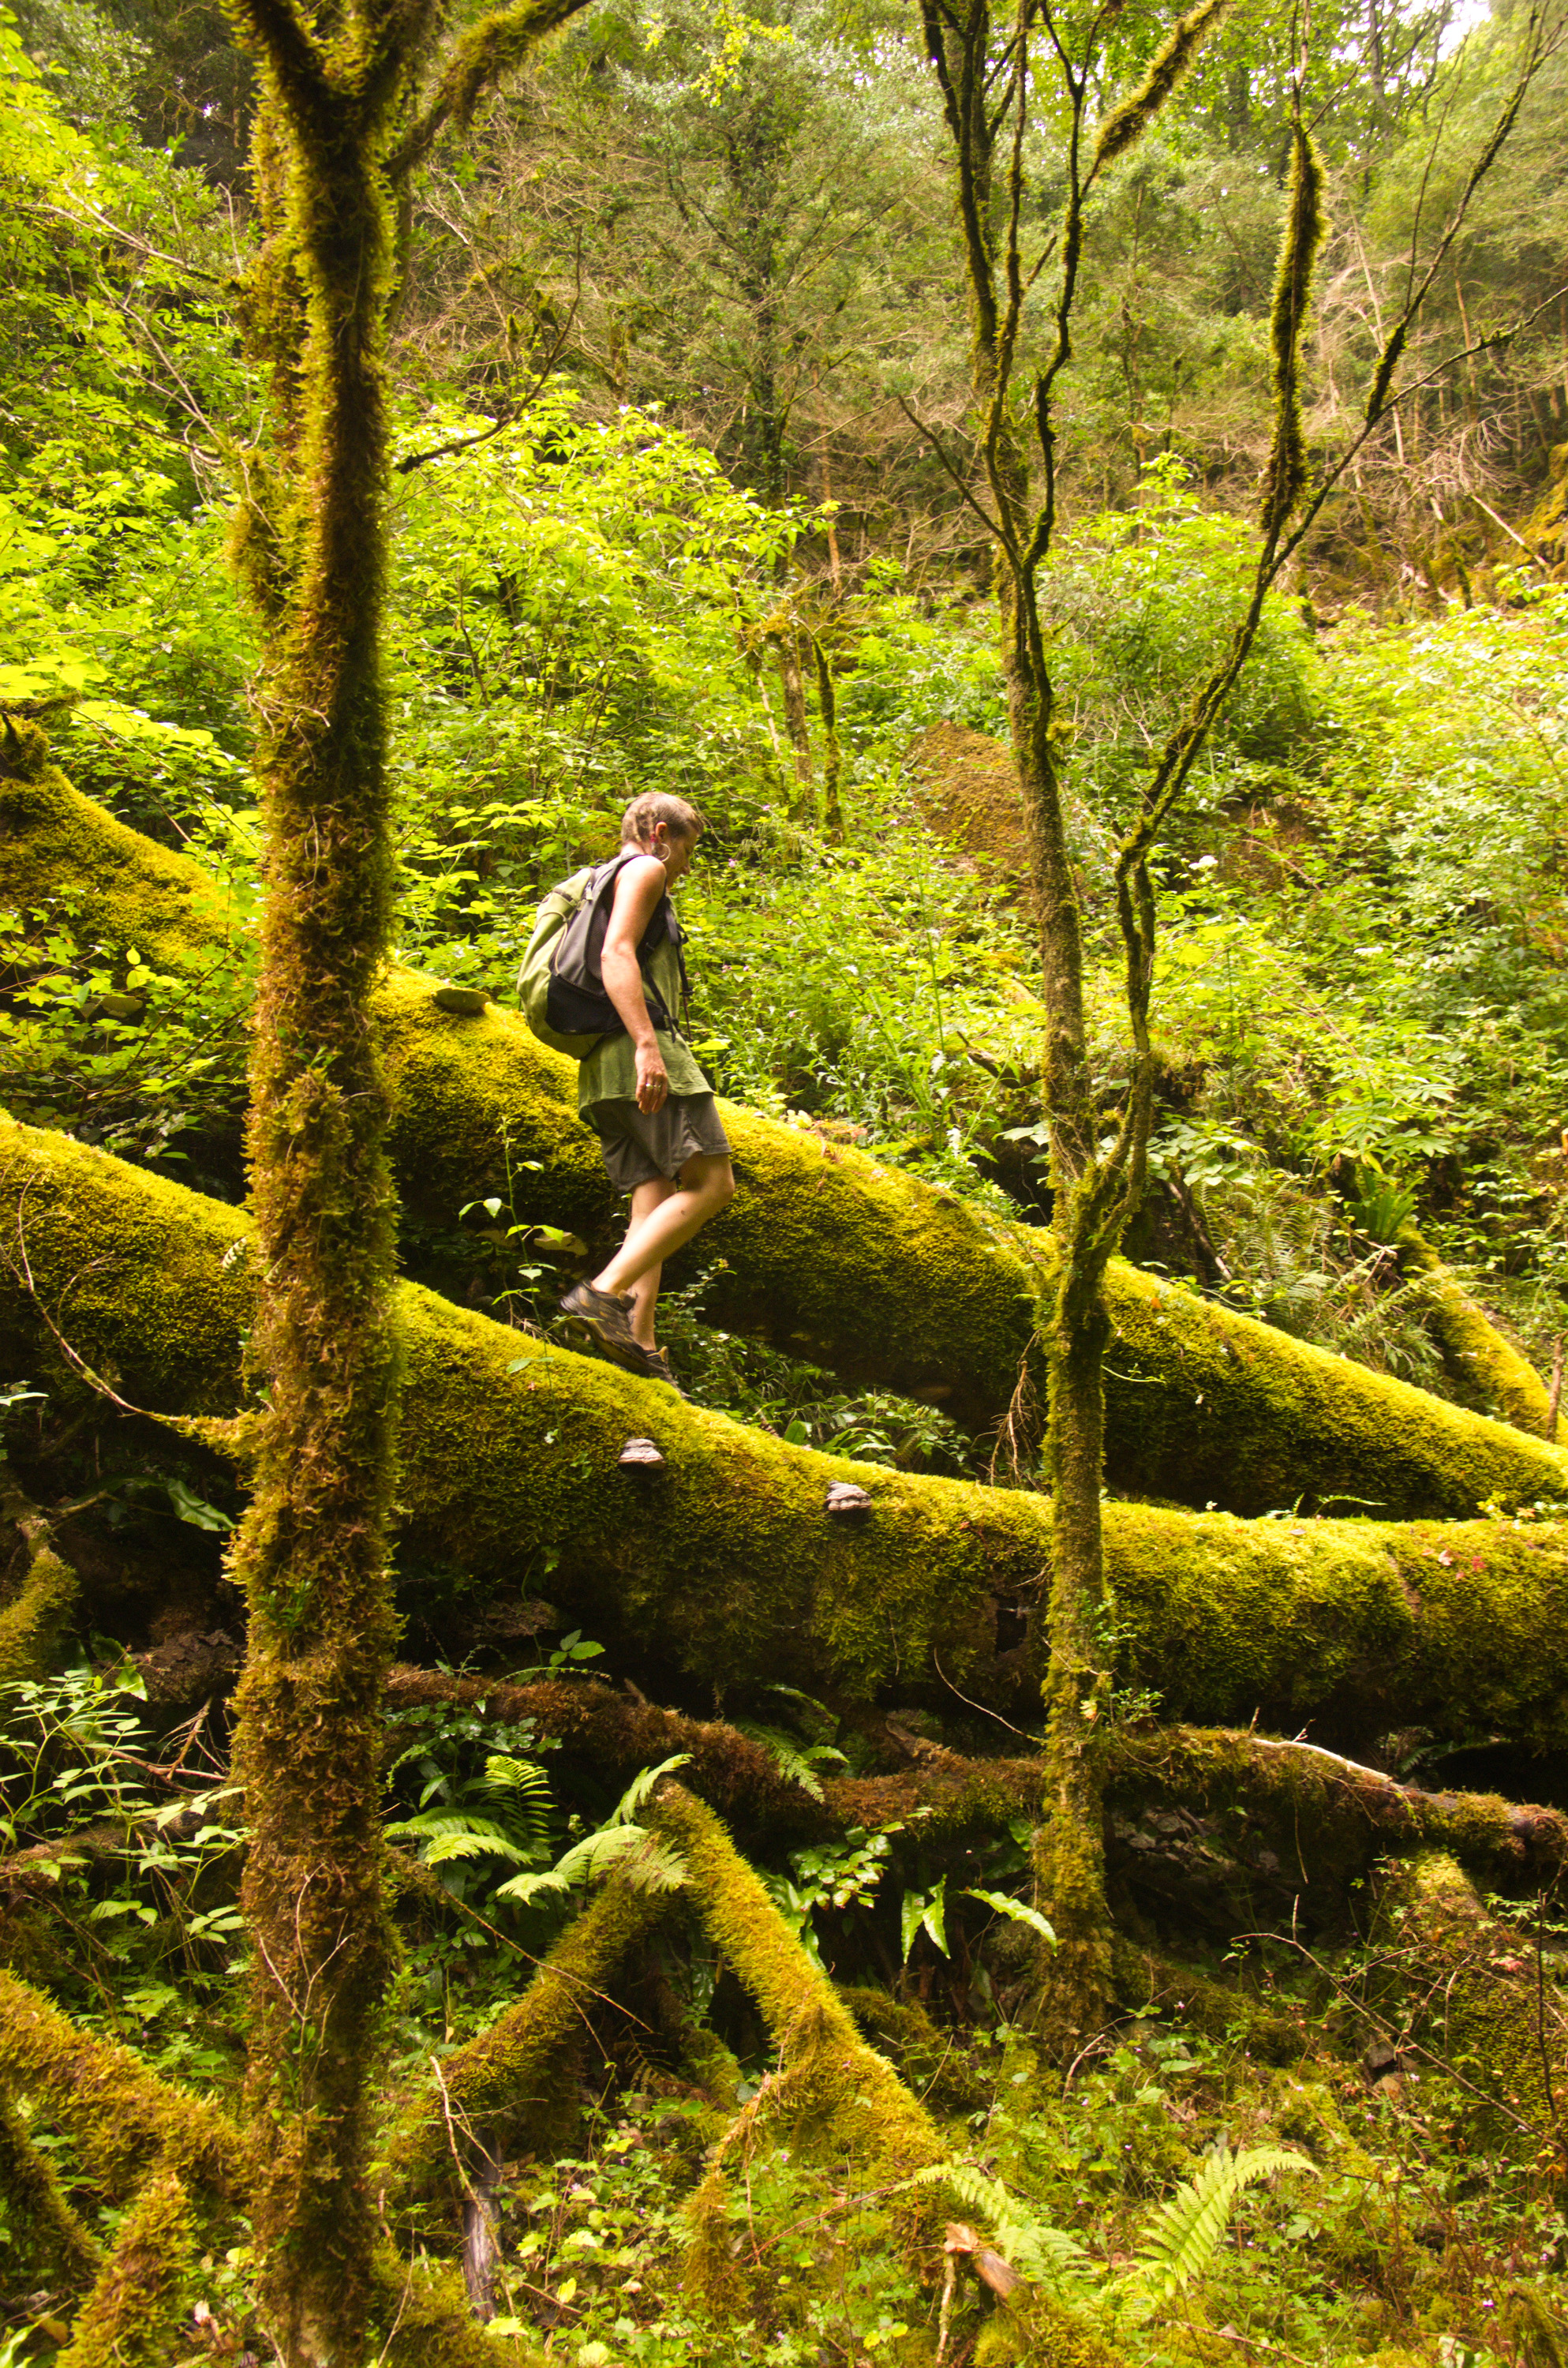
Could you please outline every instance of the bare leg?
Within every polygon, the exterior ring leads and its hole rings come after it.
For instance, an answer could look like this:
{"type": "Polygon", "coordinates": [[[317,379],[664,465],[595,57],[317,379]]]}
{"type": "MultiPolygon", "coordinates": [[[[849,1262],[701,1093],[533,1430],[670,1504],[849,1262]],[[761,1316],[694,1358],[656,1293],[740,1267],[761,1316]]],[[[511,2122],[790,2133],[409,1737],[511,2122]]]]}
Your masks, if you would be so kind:
{"type": "MultiPolygon", "coordinates": [[[[652,1350],[656,1345],[655,1318],[662,1270],[662,1262],[645,1271],[631,1289],[632,1304],[630,1317],[633,1338],[643,1347],[652,1350]]],[[[660,1177],[634,1188],[631,1200],[627,1241],[649,1215],[676,1194],[677,1188],[673,1180],[660,1177]]]]}
{"type": "Polygon", "coordinates": [[[691,1237],[733,1197],[734,1184],[730,1159],[720,1155],[695,1155],[681,1171],[678,1189],[665,1188],[658,1201],[639,1215],[638,1195],[653,1188],[642,1186],[633,1197],[633,1218],[620,1249],[593,1282],[595,1288],[617,1296],[625,1294],[645,1276],[659,1269],[664,1260],[691,1237]]]}

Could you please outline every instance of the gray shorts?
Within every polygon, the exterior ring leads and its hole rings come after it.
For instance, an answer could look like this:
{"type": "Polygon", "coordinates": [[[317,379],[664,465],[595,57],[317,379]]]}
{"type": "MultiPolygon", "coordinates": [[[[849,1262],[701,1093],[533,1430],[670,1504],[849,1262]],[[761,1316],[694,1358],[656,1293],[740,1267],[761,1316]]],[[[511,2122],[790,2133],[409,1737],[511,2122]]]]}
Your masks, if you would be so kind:
{"type": "Polygon", "coordinates": [[[589,1115],[600,1136],[602,1152],[612,1184],[623,1194],[630,1194],[641,1184],[660,1178],[674,1181],[693,1156],[730,1156],[731,1149],[711,1093],[670,1096],[655,1113],[642,1113],[633,1099],[617,1099],[596,1101],[589,1115]]]}

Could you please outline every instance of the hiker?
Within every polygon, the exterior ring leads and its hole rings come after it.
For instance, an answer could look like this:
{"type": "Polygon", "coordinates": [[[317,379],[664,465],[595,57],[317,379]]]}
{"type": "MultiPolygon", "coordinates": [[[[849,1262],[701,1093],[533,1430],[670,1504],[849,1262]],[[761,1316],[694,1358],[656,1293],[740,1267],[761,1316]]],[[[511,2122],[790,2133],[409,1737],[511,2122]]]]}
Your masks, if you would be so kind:
{"type": "Polygon", "coordinates": [[[677,1029],[655,1029],[649,1008],[649,986],[666,1020],[679,1008],[684,980],[679,929],[667,893],[687,871],[704,823],[694,806],[673,795],[648,792],[633,801],[622,818],[621,848],[640,850],[619,869],[599,961],[603,986],[625,1030],[601,1036],[580,1064],[578,1112],[597,1132],[611,1182],[631,1200],[630,1224],[619,1251],[592,1281],[577,1284],[561,1302],[562,1316],[607,1356],[629,1370],[676,1385],[667,1352],[655,1345],[655,1317],[663,1263],[727,1204],[734,1191],[730,1149],[710,1083],[677,1029]]]}

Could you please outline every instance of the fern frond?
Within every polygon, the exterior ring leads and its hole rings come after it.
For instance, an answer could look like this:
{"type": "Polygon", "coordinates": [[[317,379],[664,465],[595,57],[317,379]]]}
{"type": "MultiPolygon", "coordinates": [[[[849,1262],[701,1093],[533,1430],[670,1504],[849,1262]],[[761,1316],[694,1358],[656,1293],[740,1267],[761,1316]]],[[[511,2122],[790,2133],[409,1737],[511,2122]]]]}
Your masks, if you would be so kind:
{"type": "Polygon", "coordinates": [[[975,1898],[1004,1917],[1029,1927],[1054,1947],[1056,1941],[1054,1930],[1040,1910],[1002,1893],[971,1887],[962,1896],[975,1898]]]}
{"type": "Polygon", "coordinates": [[[521,1866],[536,1852],[519,1846],[497,1822],[461,1812],[428,1812],[388,1825],[385,1830],[390,1839],[408,1837],[421,1841],[420,1861],[432,1867],[452,1860],[489,1855],[501,1857],[521,1866]]]}
{"type": "Polygon", "coordinates": [[[824,1797],[824,1788],[797,1741],[779,1730],[750,1722],[738,1720],[733,1722],[738,1731],[764,1749],[786,1777],[820,1803],[824,1797]]]}
{"type": "Polygon", "coordinates": [[[527,1836],[527,1856],[536,1859],[547,1856],[550,1848],[549,1816],[552,1804],[548,1776],[543,1769],[533,1762],[494,1753],[487,1758],[483,1782],[490,1791],[513,1796],[527,1836]]]}
{"type": "Polygon", "coordinates": [[[632,1822],[656,1783],[665,1775],[689,1763],[691,1754],[681,1753],[639,1773],[622,1796],[609,1822],[612,1827],[627,1825],[632,1822]]]}
{"type": "Polygon", "coordinates": [[[499,1885],[494,1895],[495,1898],[525,1904],[532,1903],[542,1896],[557,1893],[569,1894],[571,1887],[555,1870],[544,1873],[518,1875],[499,1885]]]}
{"type": "Polygon", "coordinates": [[[502,1754],[492,1754],[486,1758],[484,1778],[485,1786],[492,1791],[515,1793],[531,1804],[537,1803],[548,1808],[551,1799],[549,1781],[545,1770],[536,1763],[502,1754]]]}
{"type": "Polygon", "coordinates": [[[1224,2237],[1236,2202],[1246,2187],[1277,2172],[1294,2171],[1316,2175],[1316,2166],[1298,2152],[1276,2147],[1253,2148],[1233,2156],[1223,2144],[1211,2154],[1196,2176],[1160,2204],[1145,2229],[1122,2294],[1122,2306],[1142,2317],[1165,2303],[1207,2269],[1224,2237]]]}
{"type": "Polygon", "coordinates": [[[1052,2286],[1060,2296],[1085,2299],[1092,2290],[1090,2256],[1074,2236],[1035,2217],[1005,2185],[970,2164],[949,2161],[926,2167],[912,2175],[910,2185],[945,2185],[967,2211],[988,2225],[999,2253],[1030,2281],[1052,2286]]]}
{"type": "Polygon", "coordinates": [[[577,1841],[547,1874],[516,1876],[497,1888],[496,1897],[525,1903],[533,1902],[542,1895],[568,1892],[620,1868],[635,1888],[649,1890],[678,1889],[688,1878],[688,1868],[676,1852],[656,1836],[635,1825],[610,1825],[577,1841]]]}

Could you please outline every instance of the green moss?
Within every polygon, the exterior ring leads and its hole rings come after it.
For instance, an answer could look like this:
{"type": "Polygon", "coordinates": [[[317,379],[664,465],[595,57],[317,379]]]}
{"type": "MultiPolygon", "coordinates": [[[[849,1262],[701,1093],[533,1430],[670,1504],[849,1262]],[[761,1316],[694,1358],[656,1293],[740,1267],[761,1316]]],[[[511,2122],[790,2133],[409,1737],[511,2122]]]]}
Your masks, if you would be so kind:
{"type": "Polygon", "coordinates": [[[1018,2297],[997,2306],[980,2336],[973,2353],[974,2368],[1125,2368],[1125,2356],[1109,2346],[1078,2317],[1041,2295],[1032,2294],[1026,2303],[1018,2297]]]}
{"type": "Polygon", "coordinates": [[[71,2340],[58,2357],[59,2368],[164,2368],[176,2354],[184,2285],[192,2265],[197,2232],[186,2187],[176,2170],[161,2165],[144,2183],[120,2228],[114,2246],[75,2321],[71,2340]]]}
{"type": "MultiPolygon", "coordinates": [[[[405,1383],[401,1483],[406,1551],[500,1592],[529,1584],[541,1549],[559,1554],[550,1589],[575,1622],[709,1688],[778,1680],[848,1697],[951,1700],[934,1666],[963,1692],[1027,1709],[1034,1678],[996,1670],[995,1608],[1036,1594],[1050,1556],[1050,1506],[1043,1498],[825,1459],[675,1399],[668,1393],[403,1286],[395,1298],[405,1383]],[[873,1497],[872,1518],[849,1534],[822,1513],[827,1481],[857,1477],[873,1497]],[[627,1435],[656,1434],[667,1464],[647,1489],[615,1465],[627,1435]]],[[[1568,1710],[1568,1674],[1558,1644],[1568,1611],[1568,1530],[1558,1524],[1247,1520],[1131,1504],[1105,1507],[1108,1578],[1130,1640],[1119,1675],[1160,1690],[1170,1715],[1211,1723],[1252,1719],[1292,1732],[1331,1702],[1342,1728],[1484,1724],[1523,1743],[1554,1748],[1568,1710]]],[[[38,1286],[75,1347],[142,1406],[215,1415],[233,1409],[253,1281],[242,1215],[56,1135],[0,1120],[0,1167],[7,1204],[21,1211],[38,1286]]],[[[74,1386],[14,1277],[0,1270],[0,1338],[17,1372],[51,1371],[63,1395],[74,1386]]]]}
{"type": "MultiPolygon", "coordinates": [[[[730,2250],[724,2151],[767,2112],[785,2113],[814,2142],[867,2167],[873,2184],[894,2182],[945,2160],[947,2150],[934,2123],[882,2058],[867,2045],[826,1975],[812,1964],[713,1813],[676,1783],[665,1782],[650,1812],[650,1821],[677,1849],[688,1870],[688,1886],[709,1936],[758,2006],[778,2054],[778,2068],[722,2139],[712,2168],[689,2204],[686,2286],[716,2317],[733,2316],[747,2308],[746,2276],[730,2250]]],[[[904,2240],[932,2234],[941,2209],[937,2188],[907,2192],[895,2209],[904,2240]]]]}
{"type": "Polygon", "coordinates": [[[34,2146],[9,2097],[0,2093],[0,2186],[10,2211],[11,2237],[6,2266],[13,2278],[42,2271],[75,2289],[92,2283],[102,2266],[101,2249],[66,2202],[50,2163],[34,2146]]]}
{"type": "Polygon", "coordinates": [[[1107,1284],[1114,1333],[1106,1371],[1108,1469],[1119,1486],[1185,1503],[1208,1500],[1252,1514],[1348,1497],[1359,1507],[1394,1518],[1426,1514],[1462,1518],[1494,1497],[1513,1503],[1568,1493],[1568,1462],[1557,1448],[1203,1301],[1196,1293],[1113,1261],[1107,1284]]]}
{"type": "MultiPolygon", "coordinates": [[[[1115,1333],[1106,1377],[1108,1471],[1119,1487],[1190,1503],[1214,1502],[1248,1514],[1346,1493],[1390,1514],[1466,1515],[1490,1498],[1527,1501],[1568,1491],[1568,1458],[1541,1442],[1217,1307],[1190,1292],[1113,1260],[1106,1286],[1115,1333]]],[[[1036,1323],[1036,1290],[1050,1283],[1051,1242],[1038,1230],[987,1222],[951,1198],[817,1135],[726,1105],[741,1190],[690,1257],[722,1254],[731,1264],[712,1304],[722,1319],[762,1329],[843,1371],[913,1389],[946,1385],[953,1413],[976,1423],[994,1419],[1008,1404],[1036,1323]]],[[[514,1162],[540,1161],[518,1192],[525,1214],[607,1240],[618,1218],[593,1136],[576,1120],[574,1066],[535,1042],[518,1017],[493,1007],[475,1019],[441,1013],[431,999],[436,981],[393,964],[373,1003],[392,1110],[391,1145],[406,1205],[417,1215],[449,1225],[464,1201],[506,1187],[505,1136],[514,1162]]],[[[0,848],[0,883],[35,895],[81,878],[95,927],[137,923],[144,940],[177,895],[190,911],[218,894],[198,867],[122,829],[60,782],[70,828],[30,823],[25,805],[0,848]]]]}
{"type": "Polygon", "coordinates": [[[1288,2017],[1267,2009],[1242,1988],[1215,1982],[1193,1967],[1153,1955],[1119,1939],[1112,1952],[1117,1989],[1122,2004],[1134,2013],[1143,2013],[1153,2004],[1178,2016],[1182,2023],[1219,2041],[1240,2039],[1249,2054],[1266,2064],[1294,2064],[1301,2058],[1305,2044],[1301,2030],[1288,2017]]]}
{"type": "Polygon", "coordinates": [[[1481,1793],[1433,1794],[1403,1787],[1386,1776],[1324,1753],[1235,1729],[1204,1730],[1171,1725],[1152,1732],[1118,1732],[1110,1743],[1108,1797],[1120,1810],[1137,1815],[1146,1804],[1184,1803],[1206,1815],[1236,1820],[1251,1844],[1267,1846],[1302,1882],[1344,1887],[1379,1858],[1436,1848],[1451,1852],[1496,1890],[1531,1897],[1568,1862],[1568,1819],[1557,1810],[1526,1807],[1481,1793]]]}
{"type": "Polygon", "coordinates": [[[41,1994],[8,1972],[0,1971],[0,2077],[10,2089],[39,2100],[75,2139],[86,2175],[111,2198],[136,2188],[151,2160],[161,2159],[165,2171],[232,2197],[244,2195],[249,2164],[240,2134],[216,2106],[152,2074],[131,2050],[83,2032],[41,1994]]]}
{"type": "Polygon", "coordinates": [[[1564,2026],[1554,2000],[1542,2015],[1532,1951],[1483,1909],[1464,1871],[1447,1851],[1426,1851],[1397,1866],[1381,1891],[1375,1936],[1382,1952],[1382,1978],[1406,2007],[1413,2036],[1449,2065],[1470,2090],[1471,2116],[1483,2129],[1525,2155],[1560,2145],[1558,2099],[1564,2082],[1564,2026]]]}
{"type": "Polygon", "coordinates": [[[873,2165],[880,2175],[897,2177],[945,2159],[946,2148],[933,2123],[880,2056],[868,2046],[826,1975],[809,1958],[713,1813],[675,1782],[661,1787],[649,1820],[676,1846],[689,1870],[689,1887],[709,1936],[757,2004],[778,2052],[798,2109],[832,2144],[873,2165]]]}
{"type": "Polygon", "coordinates": [[[492,2335],[473,2318],[460,2275],[422,2259],[406,2262],[383,2247],[376,2255],[371,2271],[371,2317],[384,2341],[375,2357],[388,2368],[541,2368],[545,2353],[536,2345],[492,2335]]]}
{"type": "Polygon", "coordinates": [[[949,2112],[970,2111],[985,2103],[989,2089],[970,2063],[916,2000],[900,2000],[877,1987],[838,1986],[837,1993],[861,2032],[892,2061],[906,2086],[949,2112]]]}
{"type": "MultiPolygon", "coordinates": [[[[125,1167],[64,1135],[25,1128],[0,1117],[0,1185],[7,1225],[18,1230],[39,1294],[53,1321],[97,1371],[126,1376],[129,1394],[164,1413],[232,1413],[239,1396],[242,1340],[254,1317],[255,1285],[247,1257],[251,1227],[243,1213],[144,1172],[125,1167]]],[[[62,1395],[84,1395],[14,1269],[0,1269],[0,1324],[7,1348],[26,1360],[16,1371],[54,1367],[62,1395]]]]}
{"type": "Polygon", "coordinates": [[[76,1602],[78,1583],[75,1572],[47,1544],[33,1554],[25,1579],[15,1600],[0,1611],[0,1684],[40,1678],[54,1667],[57,1649],[76,1602]]]}
{"type": "Polygon", "coordinates": [[[1470,1404],[1543,1440],[1551,1436],[1551,1410],[1549,1391],[1531,1365],[1497,1330],[1413,1226],[1406,1226],[1398,1238],[1402,1269],[1417,1281],[1417,1303],[1424,1308],[1450,1379],[1470,1404]]]}
{"type": "Polygon", "coordinates": [[[6,906],[22,911],[66,894],[85,932],[119,946],[134,946],[155,969],[210,966],[219,950],[235,935],[233,919],[222,891],[200,867],[119,823],[76,791],[50,758],[47,739],[38,726],[12,720],[17,737],[0,768],[0,885],[6,906]]]}

